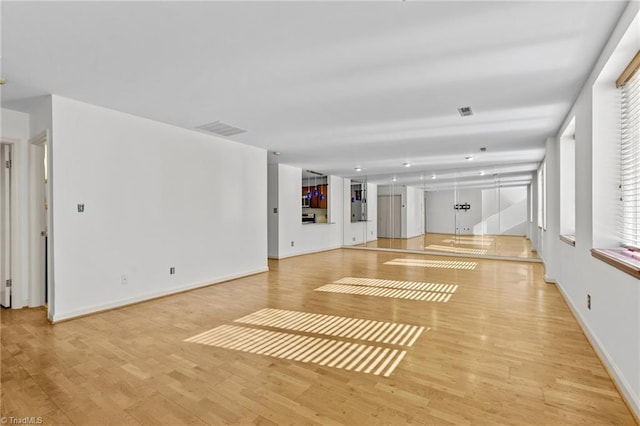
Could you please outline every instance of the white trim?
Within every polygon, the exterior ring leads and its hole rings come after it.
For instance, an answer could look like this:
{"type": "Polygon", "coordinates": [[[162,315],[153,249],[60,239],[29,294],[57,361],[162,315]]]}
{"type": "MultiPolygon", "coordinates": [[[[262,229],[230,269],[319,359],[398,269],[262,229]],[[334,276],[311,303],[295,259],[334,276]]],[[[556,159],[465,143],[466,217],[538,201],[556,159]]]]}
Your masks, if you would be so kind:
{"type": "Polygon", "coordinates": [[[0,143],[11,145],[11,159],[12,163],[11,172],[11,195],[12,201],[11,210],[11,231],[12,235],[11,248],[11,278],[13,282],[11,292],[12,299],[11,304],[11,309],[20,309],[27,305],[27,297],[24,293],[25,288],[24,281],[27,277],[22,275],[24,259],[22,255],[23,237],[21,230],[21,220],[25,215],[21,208],[25,194],[20,189],[21,182],[19,170],[21,166],[21,153],[20,139],[1,137],[0,143]]]}
{"type": "Polygon", "coordinates": [[[270,268],[266,267],[260,269],[239,274],[235,274],[217,278],[217,279],[188,284],[160,291],[152,292],[103,304],[96,305],[64,313],[54,313],[51,322],[54,323],[75,318],[81,316],[98,313],[104,311],[146,301],[157,298],[208,286],[261,273],[268,272],[270,268]]]}
{"type": "Polygon", "coordinates": [[[640,419],[640,399],[634,393],[632,388],[618,368],[610,355],[594,333],[592,333],[587,324],[564,291],[562,286],[559,282],[557,287],[580,326],[584,334],[587,338],[592,347],[600,359],[608,373],[616,385],[617,389],[621,392],[626,403],[633,412],[635,416],[636,420],[640,419]]]}
{"type": "Polygon", "coordinates": [[[288,254],[284,256],[270,256],[267,258],[272,259],[279,260],[298,256],[311,254],[323,252],[343,248],[343,246],[339,245],[335,245],[337,246],[332,246],[327,248],[317,249],[299,252],[288,254]]]}
{"type": "Polygon", "coordinates": [[[544,280],[546,283],[553,284],[557,285],[557,281],[553,278],[550,277],[545,274],[544,276],[544,280]]]}

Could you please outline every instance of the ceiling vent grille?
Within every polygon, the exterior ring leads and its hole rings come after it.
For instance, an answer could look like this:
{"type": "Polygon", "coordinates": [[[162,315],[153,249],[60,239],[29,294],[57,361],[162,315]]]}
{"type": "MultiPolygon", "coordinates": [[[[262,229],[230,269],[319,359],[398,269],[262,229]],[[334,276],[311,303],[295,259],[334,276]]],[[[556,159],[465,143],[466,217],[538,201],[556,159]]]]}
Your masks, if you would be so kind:
{"type": "Polygon", "coordinates": [[[196,127],[201,130],[218,135],[222,136],[227,137],[247,132],[246,130],[229,125],[220,121],[216,121],[211,123],[196,127]]]}
{"type": "Polygon", "coordinates": [[[463,117],[472,116],[473,114],[473,112],[470,106],[466,106],[468,107],[464,107],[458,108],[458,110],[459,114],[463,117]]]}

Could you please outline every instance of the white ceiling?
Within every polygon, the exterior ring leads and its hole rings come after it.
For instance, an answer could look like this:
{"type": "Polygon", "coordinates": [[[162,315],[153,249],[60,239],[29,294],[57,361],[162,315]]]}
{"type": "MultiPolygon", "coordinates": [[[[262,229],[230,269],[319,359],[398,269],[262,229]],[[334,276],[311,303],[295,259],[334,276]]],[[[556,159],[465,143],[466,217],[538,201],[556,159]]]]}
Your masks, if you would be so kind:
{"type": "Polygon", "coordinates": [[[492,182],[497,171],[505,182],[527,181],[544,154],[544,141],[558,130],[626,3],[613,1],[511,2],[412,2],[388,2],[43,2],[2,2],[2,75],[9,82],[2,88],[2,106],[25,110],[33,97],[53,93],[191,129],[218,120],[248,130],[229,139],[282,153],[278,156],[269,155],[269,160],[342,176],[367,175],[370,181],[388,184],[395,173],[399,184],[437,187],[436,181],[492,182]],[[471,105],[476,115],[462,119],[456,110],[471,105]]]}

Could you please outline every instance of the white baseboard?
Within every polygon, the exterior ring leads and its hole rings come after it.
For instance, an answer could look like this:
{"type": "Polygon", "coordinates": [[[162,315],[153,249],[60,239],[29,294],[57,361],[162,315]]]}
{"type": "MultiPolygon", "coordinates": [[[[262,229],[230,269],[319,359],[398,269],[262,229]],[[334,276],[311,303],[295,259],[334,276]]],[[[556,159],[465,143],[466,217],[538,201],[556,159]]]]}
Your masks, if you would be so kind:
{"type": "Polygon", "coordinates": [[[544,277],[544,281],[547,283],[554,284],[558,285],[557,284],[556,280],[546,275],[544,277]]]}
{"type": "Polygon", "coordinates": [[[342,247],[343,246],[338,245],[337,246],[333,246],[325,248],[311,250],[292,253],[287,255],[274,257],[275,256],[269,256],[270,259],[273,259],[280,260],[292,257],[317,253],[338,249],[342,247]]]}
{"type": "Polygon", "coordinates": [[[217,278],[212,280],[204,281],[166,289],[159,291],[147,293],[132,297],[118,300],[103,304],[95,305],[67,312],[59,313],[55,313],[50,320],[54,323],[104,311],[150,300],[166,296],[216,284],[269,271],[269,267],[256,270],[217,278]]]}
{"type": "Polygon", "coordinates": [[[563,289],[561,284],[558,284],[557,287],[581,327],[583,332],[601,361],[628,406],[634,415],[636,422],[640,422],[640,397],[635,395],[631,387],[628,382],[622,374],[604,346],[600,342],[596,335],[592,333],[579,311],[575,307],[563,289]]]}

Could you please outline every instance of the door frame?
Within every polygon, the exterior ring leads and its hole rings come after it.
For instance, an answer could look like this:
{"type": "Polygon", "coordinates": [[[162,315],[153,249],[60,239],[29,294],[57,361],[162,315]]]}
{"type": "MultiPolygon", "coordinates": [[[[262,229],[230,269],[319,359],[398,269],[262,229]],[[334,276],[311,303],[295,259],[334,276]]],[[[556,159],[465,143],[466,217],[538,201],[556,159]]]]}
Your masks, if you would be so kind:
{"type": "Polygon", "coordinates": [[[22,222],[21,219],[24,216],[20,207],[23,203],[21,191],[19,191],[21,181],[19,172],[21,164],[20,139],[1,137],[0,143],[10,145],[12,166],[10,170],[11,178],[11,271],[12,286],[11,291],[12,308],[17,309],[22,308],[25,300],[22,289],[26,288],[23,284],[23,272],[22,267],[23,259],[22,255],[23,235],[20,231],[22,222]]]}
{"type": "MultiPolygon", "coordinates": [[[[38,218],[37,194],[46,194],[48,208],[45,214],[45,221],[48,234],[48,239],[45,248],[47,255],[47,266],[45,270],[47,284],[48,318],[52,319],[53,309],[53,264],[52,249],[53,245],[52,230],[51,167],[51,142],[49,130],[45,130],[29,140],[29,192],[30,196],[29,205],[29,244],[30,248],[29,265],[29,306],[34,307],[45,305],[45,293],[43,283],[37,277],[41,274],[38,270],[40,263],[37,249],[40,244],[41,234],[41,227],[38,218]],[[39,164],[37,148],[47,145],[47,154],[48,185],[43,189],[37,186],[44,184],[36,182],[39,164]]],[[[46,261],[42,258],[41,262],[46,261]]]]}

